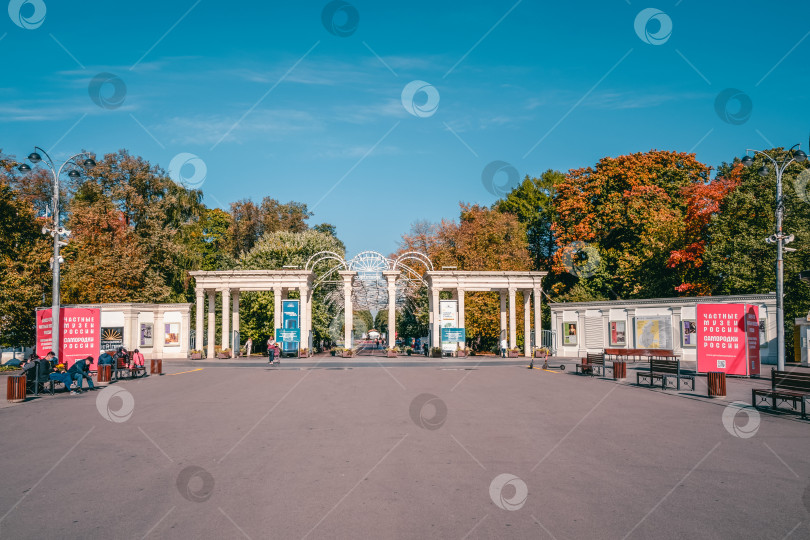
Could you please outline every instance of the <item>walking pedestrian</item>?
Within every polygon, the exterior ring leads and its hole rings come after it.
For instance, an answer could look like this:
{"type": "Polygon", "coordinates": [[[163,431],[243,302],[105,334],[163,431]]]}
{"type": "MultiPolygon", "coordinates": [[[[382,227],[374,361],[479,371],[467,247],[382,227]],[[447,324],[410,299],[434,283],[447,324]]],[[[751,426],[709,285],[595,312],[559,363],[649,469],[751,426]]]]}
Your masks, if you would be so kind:
{"type": "Polygon", "coordinates": [[[246,357],[250,357],[252,351],[253,343],[252,339],[248,338],[245,345],[246,347],[246,357]]]}
{"type": "Polygon", "coordinates": [[[503,358],[507,357],[506,356],[508,344],[507,345],[507,341],[505,338],[501,340],[500,345],[502,359],[503,358]]]}
{"type": "Polygon", "coordinates": [[[267,347],[269,361],[267,362],[272,365],[275,359],[276,352],[275,341],[271,338],[267,341],[268,349],[267,347]]]}

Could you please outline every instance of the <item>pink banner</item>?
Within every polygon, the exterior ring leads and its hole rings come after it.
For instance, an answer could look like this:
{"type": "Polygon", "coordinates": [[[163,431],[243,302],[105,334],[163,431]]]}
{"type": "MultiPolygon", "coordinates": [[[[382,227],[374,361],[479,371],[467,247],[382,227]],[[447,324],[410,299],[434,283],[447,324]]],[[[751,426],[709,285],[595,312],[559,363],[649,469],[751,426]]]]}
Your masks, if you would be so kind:
{"type": "Polygon", "coordinates": [[[742,304],[697,304],[697,371],[701,373],[712,372],[723,372],[729,375],[747,376],[759,373],[759,342],[758,307],[742,304]],[[753,323],[747,320],[752,317],[753,323]]]}
{"type": "MultiPolygon", "coordinates": [[[[60,339],[57,355],[58,359],[67,366],[71,365],[78,359],[92,356],[95,364],[100,353],[100,310],[96,308],[82,308],[62,307],[60,311],[61,326],[60,339]]],[[[52,325],[51,308],[37,310],[36,318],[37,324],[36,353],[43,358],[52,348],[52,325]]]]}

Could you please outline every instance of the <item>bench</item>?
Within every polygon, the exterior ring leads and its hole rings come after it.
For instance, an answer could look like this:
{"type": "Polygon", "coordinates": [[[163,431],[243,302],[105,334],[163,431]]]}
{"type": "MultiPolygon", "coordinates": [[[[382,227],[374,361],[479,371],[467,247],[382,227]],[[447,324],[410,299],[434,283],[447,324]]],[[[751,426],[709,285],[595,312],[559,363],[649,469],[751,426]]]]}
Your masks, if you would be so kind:
{"type": "Polygon", "coordinates": [[[674,360],[678,358],[674,351],[669,349],[647,349],[617,348],[606,348],[603,353],[612,360],[629,361],[631,358],[634,364],[638,360],[649,361],[653,359],[657,359],[674,360]]]}
{"type": "Polygon", "coordinates": [[[136,365],[132,366],[131,359],[131,353],[126,357],[118,357],[114,358],[113,369],[113,378],[117,380],[122,379],[122,373],[126,372],[128,378],[133,378],[144,377],[146,374],[146,367],[141,365],[136,365]]]}
{"type": "Polygon", "coordinates": [[[764,389],[752,389],[752,405],[756,408],[760,402],[767,401],[769,397],[772,401],[771,409],[778,409],[778,403],[784,403],[791,402],[793,411],[797,411],[797,404],[800,405],[801,418],[807,419],[805,400],[810,399],[810,374],[772,369],[772,387],[770,390],[764,389]]]}
{"type": "Polygon", "coordinates": [[[595,371],[601,371],[601,375],[604,377],[605,369],[613,369],[605,364],[605,355],[602,353],[587,353],[586,357],[582,359],[584,363],[576,364],[575,373],[588,374],[593,376],[595,371]]]}
{"type": "Polygon", "coordinates": [[[641,379],[649,379],[650,386],[653,386],[656,380],[660,380],[662,389],[666,389],[668,386],[667,380],[674,377],[676,380],[676,389],[681,390],[681,380],[688,381],[691,383],[691,388],[694,392],[695,387],[694,376],[682,374],[680,367],[680,360],[677,359],[673,360],[651,358],[649,368],[649,370],[642,370],[637,373],[637,384],[641,384],[641,379]]]}

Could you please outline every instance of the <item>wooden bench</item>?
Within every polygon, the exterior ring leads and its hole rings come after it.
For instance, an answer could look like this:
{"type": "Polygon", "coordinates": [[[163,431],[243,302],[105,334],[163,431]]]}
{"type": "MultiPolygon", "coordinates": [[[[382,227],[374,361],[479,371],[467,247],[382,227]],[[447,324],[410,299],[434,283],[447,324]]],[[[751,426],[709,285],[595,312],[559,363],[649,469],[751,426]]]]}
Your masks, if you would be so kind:
{"type": "Polygon", "coordinates": [[[653,359],[675,360],[679,358],[671,349],[643,349],[621,348],[606,348],[604,351],[605,356],[612,360],[628,361],[632,359],[634,363],[639,360],[649,361],[653,359]]]}
{"type": "Polygon", "coordinates": [[[582,359],[584,363],[576,364],[575,373],[588,374],[593,376],[594,372],[601,371],[600,375],[604,376],[605,369],[613,369],[605,364],[605,357],[604,353],[587,353],[586,357],[582,359]]]}
{"type": "Polygon", "coordinates": [[[642,370],[637,372],[637,384],[640,384],[641,379],[648,379],[650,382],[650,386],[653,386],[656,380],[660,380],[662,389],[668,388],[667,380],[674,377],[676,380],[676,389],[681,390],[681,380],[687,381],[691,381],[691,388],[694,392],[694,376],[682,374],[680,367],[680,360],[677,359],[673,360],[651,358],[650,363],[649,370],[642,370]]]}
{"type": "Polygon", "coordinates": [[[807,419],[806,408],[806,400],[810,398],[810,373],[805,373],[786,371],[779,371],[772,368],[772,387],[770,390],[764,389],[752,389],[752,405],[756,408],[760,402],[767,401],[769,397],[772,401],[771,409],[778,409],[778,403],[784,403],[791,402],[793,411],[797,411],[797,404],[800,405],[800,412],[803,419],[807,419]]]}
{"type": "Polygon", "coordinates": [[[144,377],[146,374],[146,367],[138,365],[131,367],[131,353],[126,357],[116,357],[113,364],[114,378],[117,380],[122,378],[122,373],[126,373],[129,378],[133,378],[144,377]]]}

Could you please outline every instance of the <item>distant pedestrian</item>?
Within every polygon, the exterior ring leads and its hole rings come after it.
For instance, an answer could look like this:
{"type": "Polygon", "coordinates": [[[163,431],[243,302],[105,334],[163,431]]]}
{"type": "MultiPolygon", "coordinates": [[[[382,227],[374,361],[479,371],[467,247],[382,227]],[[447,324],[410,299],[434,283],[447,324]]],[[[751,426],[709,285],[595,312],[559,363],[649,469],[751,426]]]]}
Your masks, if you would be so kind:
{"type": "Polygon", "coordinates": [[[275,361],[276,349],[275,342],[271,337],[267,343],[267,350],[269,359],[268,363],[271,364],[275,361]]]}
{"type": "Polygon", "coordinates": [[[250,357],[252,351],[253,343],[252,339],[248,338],[245,345],[246,347],[246,357],[250,357]]]}
{"type": "Polygon", "coordinates": [[[507,354],[507,348],[508,346],[507,341],[505,338],[501,340],[500,344],[501,354],[502,358],[505,358],[507,354]]]}

